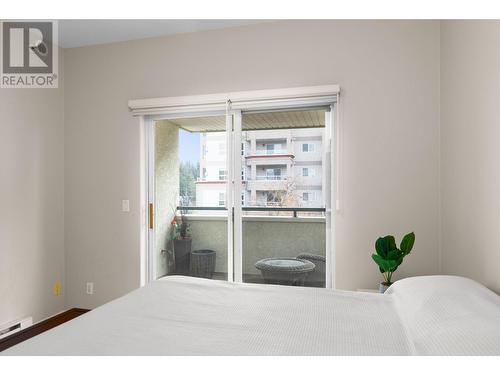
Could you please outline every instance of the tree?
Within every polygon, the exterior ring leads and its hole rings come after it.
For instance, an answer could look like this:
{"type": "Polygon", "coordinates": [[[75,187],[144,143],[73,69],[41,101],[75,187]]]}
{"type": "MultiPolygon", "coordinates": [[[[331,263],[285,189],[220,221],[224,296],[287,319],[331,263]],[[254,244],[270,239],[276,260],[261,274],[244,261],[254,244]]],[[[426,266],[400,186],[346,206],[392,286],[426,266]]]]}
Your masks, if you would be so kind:
{"type": "Polygon", "coordinates": [[[180,182],[179,189],[180,200],[180,204],[184,206],[191,206],[196,204],[196,180],[199,175],[199,163],[194,164],[190,162],[181,162],[179,168],[179,178],[180,182]]]}
{"type": "MultiPolygon", "coordinates": [[[[296,207],[300,206],[300,200],[296,192],[297,178],[288,177],[282,181],[282,190],[269,191],[268,196],[268,200],[267,205],[277,207],[296,207]]],[[[271,212],[270,215],[275,216],[287,215],[287,213],[281,212],[271,212]]]]}

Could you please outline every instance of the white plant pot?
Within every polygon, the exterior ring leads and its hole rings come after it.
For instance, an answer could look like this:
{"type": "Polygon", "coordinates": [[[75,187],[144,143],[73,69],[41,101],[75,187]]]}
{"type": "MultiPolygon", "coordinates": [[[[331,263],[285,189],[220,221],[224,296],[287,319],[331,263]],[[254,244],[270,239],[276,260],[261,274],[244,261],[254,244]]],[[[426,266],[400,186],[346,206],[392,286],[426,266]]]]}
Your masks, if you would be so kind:
{"type": "Polygon", "coordinates": [[[379,285],[379,292],[381,293],[385,293],[385,292],[392,284],[393,283],[389,283],[381,282],[379,285]]]}

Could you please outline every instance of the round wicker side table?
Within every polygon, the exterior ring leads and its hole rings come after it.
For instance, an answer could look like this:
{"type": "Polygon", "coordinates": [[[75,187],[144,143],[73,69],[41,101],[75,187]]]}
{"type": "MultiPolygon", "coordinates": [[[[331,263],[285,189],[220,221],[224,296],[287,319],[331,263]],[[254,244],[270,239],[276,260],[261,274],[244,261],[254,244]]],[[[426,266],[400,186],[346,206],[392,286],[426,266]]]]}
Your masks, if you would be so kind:
{"type": "Polygon", "coordinates": [[[258,261],[255,265],[256,268],[261,271],[262,276],[267,284],[292,285],[299,286],[303,286],[306,278],[309,273],[314,270],[315,266],[312,262],[304,259],[288,258],[267,258],[258,261]]]}

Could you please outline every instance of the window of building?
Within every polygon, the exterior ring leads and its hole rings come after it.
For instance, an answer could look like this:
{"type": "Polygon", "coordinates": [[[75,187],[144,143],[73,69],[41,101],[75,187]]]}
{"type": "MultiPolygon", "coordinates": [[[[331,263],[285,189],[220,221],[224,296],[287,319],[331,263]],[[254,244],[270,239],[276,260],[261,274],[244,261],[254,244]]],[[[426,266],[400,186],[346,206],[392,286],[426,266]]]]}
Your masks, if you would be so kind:
{"type": "Polygon", "coordinates": [[[223,180],[222,181],[226,180],[227,176],[227,171],[224,169],[219,169],[219,180],[223,180]]]}
{"type": "Polygon", "coordinates": [[[308,191],[302,193],[302,200],[305,202],[314,202],[318,201],[319,196],[317,191],[308,191]]]}
{"type": "Polygon", "coordinates": [[[266,178],[270,180],[277,180],[281,179],[281,169],[279,168],[268,168],[270,169],[266,169],[266,178]]]}
{"type": "Polygon", "coordinates": [[[241,195],[241,203],[243,207],[245,204],[245,192],[242,192],[241,195]]]}
{"type": "Polygon", "coordinates": [[[308,167],[304,167],[303,169],[302,167],[302,176],[305,177],[314,177],[315,173],[315,169],[313,168],[308,167]]]}
{"type": "Polygon", "coordinates": [[[226,202],[225,197],[225,193],[223,192],[219,192],[219,200],[218,205],[221,206],[225,206],[226,202]]]}
{"type": "Polygon", "coordinates": [[[303,144],[302,145],[302,151],[305,152],[314,152],[315,147],[314,147],[315,145],[311,143],[305,143],[303,144]]]}
{"type": "Polygon", "coordinates": [[[241,156],[244,156],[245,154],[245,143],[242,142],[241,145],[241,156]]]}

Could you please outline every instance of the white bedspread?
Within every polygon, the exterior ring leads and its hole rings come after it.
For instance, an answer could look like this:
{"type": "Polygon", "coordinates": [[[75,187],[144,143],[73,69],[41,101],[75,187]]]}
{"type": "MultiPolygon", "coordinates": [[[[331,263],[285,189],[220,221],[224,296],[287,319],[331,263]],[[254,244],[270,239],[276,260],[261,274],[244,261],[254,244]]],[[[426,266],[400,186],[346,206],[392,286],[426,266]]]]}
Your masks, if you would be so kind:
{"type": "Polygon", "coordinates": [[[421,354],[500,354],[500,297],[468,279],[440,276],[406,279],[397,283],[384,295],[356,292],[346,292],[312,288],[230,283],[226,282],[175,276],[161,279],[73,320],[22,343],[2,353],[6,355],[398,355],[421,354]],[[470,292],[475,292],[470,298],[462,298],[470,292]],[[443,294],[450,294],[449,298],[439,297],[443,294]]]}

